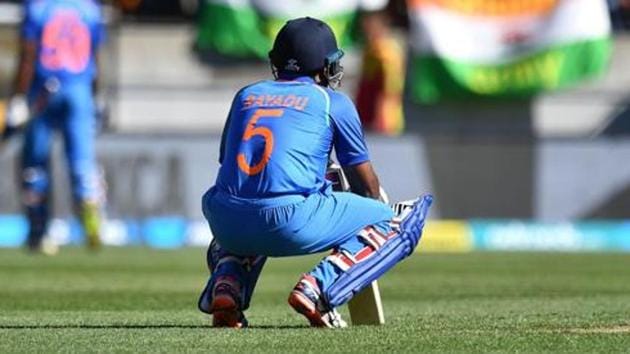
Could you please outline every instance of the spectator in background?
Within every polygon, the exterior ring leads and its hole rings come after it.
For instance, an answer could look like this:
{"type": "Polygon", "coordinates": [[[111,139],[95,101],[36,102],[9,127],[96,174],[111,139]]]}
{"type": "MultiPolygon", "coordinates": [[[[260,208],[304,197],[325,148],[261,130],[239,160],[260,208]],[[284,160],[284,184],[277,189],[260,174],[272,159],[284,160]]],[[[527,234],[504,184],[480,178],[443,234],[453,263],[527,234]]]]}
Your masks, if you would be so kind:
{"type": "Polygon", "coordinates": [[[330,24],[341,46],[350,47],[360,36],[364,41],[364,63],[359,86],[357,101],[364,125],[368,130],[391,135],[401,133],[403,128],[402,103],[402,92],[404,79],[403,54],[390,32],[387,12],[388,0],[360,0],[354,1],[322,0],[301,1],[251,0],[240,1],[238,6],[219,0],[205,0],[200,8],[196,48],[202,57],[212,63],[232,63],[236,60],[253,59],[266,60],[275,35],[288,19],[306,16],[317,16],[330,24]],[[355,36],[358,29],[361,33],[355,36]]]}
{"type": "Polygon", "coordinates": [[[21,169],[22,199],[29,225],[27,247],[34,251],[53,251],[45,248],[42,241],[46,232],[50,214],[49,208],[50,178],[49,159],[53,132],[58,129],[63,137],[76,211],[84,230],[89,248],[94,249],[99,248],[100,211],[102,195],[95,157],[94,141],[96,127],[94,97],[97,85],[97,52],[104,35],[104,30],[100,4],[91,0],[40,0],[24,2],[24,20],[21,28],[20,55],[13,95],[8,104],[7,119],[13,126],[25,124],[23,152],[21,169]]]}
{"type": "Polygon", "coordinates": [[[374,11],[372,12],[364,12],[361,18],[361,26],[364,37],[364,43],[362,67],[356,101],[363,125],[367,130],[387,135],[399,135],[404,129],[404,124],[402,100],[404,85],[404,54],[390,30],[389,19],[385,11],[374,11]]]}
{"type": "Polygon", "coordinates": [[[612,25],[615,30],[624,30],[630,27],[630,0],[608,0],[608,4],[610,9],[611,19],[612,25]]]}

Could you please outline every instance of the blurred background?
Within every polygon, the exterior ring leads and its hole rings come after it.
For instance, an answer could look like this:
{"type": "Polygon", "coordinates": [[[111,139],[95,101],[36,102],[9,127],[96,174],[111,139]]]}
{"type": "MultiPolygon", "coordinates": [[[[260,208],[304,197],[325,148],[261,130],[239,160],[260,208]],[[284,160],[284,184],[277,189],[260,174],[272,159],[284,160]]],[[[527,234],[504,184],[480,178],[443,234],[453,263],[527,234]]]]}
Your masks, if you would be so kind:
{"type": "MultiPolygon", "coordinates": [[[[372,158],[383,185],[393,201],[413,198],[424,191],[437,196],[423,249],[444,251],[491,250],[561,250],[630,251],[630,66],[630,0],[510,1],[505,7],[489,1],[409,1],[242,0],[124,0],[104,3],[109,38],[101,53],[101,91],[104,95],[97,148],[107,187],[106,219],[102,235],[105,245],[143,244],[161,248],[208,244],[211,235],[201,214],[200,197],[215,182],[220,134],[234,93],[246,83],[272,77],[266,57],[275,33],[288,18],[310,15],[326,20],[334,29],[347,55],[343,61],[345,75],[341,90],[353,97],[361,112],[372,158]],[[520,12],[535,19],[513,21],[505,20],[520,12]]],[[[19,247],[28,231],[21,213],[17,171],[21,139],[13,139],[0,148],[0,247],[19,247]]],[[[52,161],[54,220],[48,233],[59,244],[78,244],[83,239],[78,223],[74,220],[61,143],[56,142],[52,161]]],[[[20,1],[0,1],[0,106],[9,98],[17,60],[18,31],[22,16],[20,1]]]]}

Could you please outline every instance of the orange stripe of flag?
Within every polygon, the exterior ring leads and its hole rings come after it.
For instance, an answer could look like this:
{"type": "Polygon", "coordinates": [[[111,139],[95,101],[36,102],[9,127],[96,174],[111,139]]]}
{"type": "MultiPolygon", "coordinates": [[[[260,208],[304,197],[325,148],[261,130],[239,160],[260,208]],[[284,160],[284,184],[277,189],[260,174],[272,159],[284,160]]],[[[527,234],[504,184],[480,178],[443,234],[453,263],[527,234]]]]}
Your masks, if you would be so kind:
{"type": "Polygon", "coordinates": [[[510,16],[533,15],[541,15],[546,14],[553,10],[558,4],[560,0],[407,0],[410,9],[421,9],[427,7],[439,7],[459,13],[467,15],[480,16],[510,16]]]}

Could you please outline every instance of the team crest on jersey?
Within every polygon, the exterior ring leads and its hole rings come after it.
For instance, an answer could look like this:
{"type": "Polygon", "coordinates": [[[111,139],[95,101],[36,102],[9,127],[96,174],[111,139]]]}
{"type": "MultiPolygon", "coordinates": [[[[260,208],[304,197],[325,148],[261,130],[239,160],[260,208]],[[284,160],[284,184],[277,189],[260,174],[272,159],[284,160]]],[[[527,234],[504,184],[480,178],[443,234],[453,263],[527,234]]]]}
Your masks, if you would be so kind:
{"type": "Polygon", "coordinates": [[[288,63],[285,67],[285,70],[290,71],[299,72],[300,68],[297,64],[298,64],[298,61],[295,59],[290,59],[289,58],[288,63]]]}

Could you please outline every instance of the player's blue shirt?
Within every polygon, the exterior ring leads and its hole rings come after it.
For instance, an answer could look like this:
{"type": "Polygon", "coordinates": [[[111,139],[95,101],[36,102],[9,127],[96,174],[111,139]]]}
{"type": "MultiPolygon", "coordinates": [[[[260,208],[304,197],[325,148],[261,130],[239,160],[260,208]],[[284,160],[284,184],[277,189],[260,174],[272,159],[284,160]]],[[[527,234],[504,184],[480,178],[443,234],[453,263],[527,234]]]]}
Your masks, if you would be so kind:
{"type": "Polygon", "coordinates": [[[330,184],[324,179],[330,153],[334,146],[337,159],[342,166],[355,165],[369,160],[358,114],[353,103],[346,95],[318,85],[310,78],[302,77],[291,81],[264,81],[245,87],[236,94],[223,133],[219,159],[221,164],[216,183],[218,189],[233,196],[250,199],[265,198],[296,194],[308,195],[326,188],[330,184]]]}
{"type": "Polygon", "coordinates": [[[37,55],[35,67],[35,82],[42,82],[51,77],[55,77],[62,82],[81,80],[90,83],[96,74],[95,54],[105,35],[100,6],[97,2],[89,0],[32,0],[24,3],[24,19],[21,30],[22,40],[33,41],[37,44],[37,55]]]}

